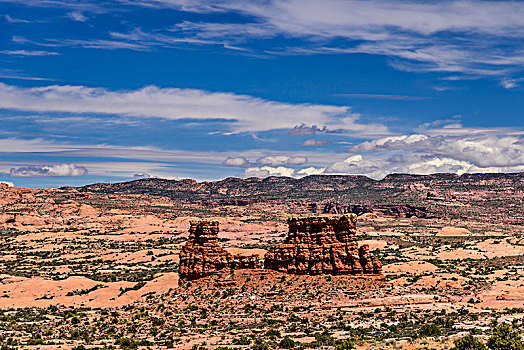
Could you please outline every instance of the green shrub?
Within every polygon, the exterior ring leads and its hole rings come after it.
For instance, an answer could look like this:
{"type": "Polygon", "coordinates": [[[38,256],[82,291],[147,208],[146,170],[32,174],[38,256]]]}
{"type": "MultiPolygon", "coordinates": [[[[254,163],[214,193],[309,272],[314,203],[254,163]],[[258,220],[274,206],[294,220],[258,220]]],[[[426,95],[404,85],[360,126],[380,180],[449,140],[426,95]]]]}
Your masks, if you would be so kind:
{"type": "Polygon", "coordinates": [[[295,343],[294,340],[288,337],[286,337],[282,339],[279,344],[280,347],[286,349],[290,349],[295,347],[295,343]]]}
{"type": "Polygon", "coordinates": [[[470,334],[468,335],[463,337],[459,339],[455,340],[454,344],[455,346],[450,350],[485,350],[487,349],[484,343],[483,343],[474,337],[474,336],[470,334]]]}
{"type": "Polygon", "coordinates": [[[437,337],[441,335],[441,331],[439,327],[437,325],[433,324],[423,324],[419,331],[420,336],[425,337],[437,337]]]}
{"type": "Polygon", "coordinates": [[[489,349],[496,350],[524,350],[524,343],[521,337],[521,332],[513,327],[507,323],[502,323],[493,330],[493,333],[489,340],[487,344],[489,349]]]}

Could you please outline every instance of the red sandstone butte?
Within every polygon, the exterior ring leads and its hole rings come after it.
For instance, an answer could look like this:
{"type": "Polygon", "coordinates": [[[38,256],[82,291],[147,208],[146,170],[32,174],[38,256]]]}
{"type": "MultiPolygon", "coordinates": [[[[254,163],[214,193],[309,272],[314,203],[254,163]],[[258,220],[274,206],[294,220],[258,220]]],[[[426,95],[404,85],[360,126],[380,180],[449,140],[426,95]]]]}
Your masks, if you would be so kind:
{"type": "Polygon", "coordinates": [[[260,268],[260,263],[257,255],[246,256],[238,255],[233,255],[223,249],[218,243],[219,222],[215,221],[190,222],[190,235],[188,240],[180,253],[180,259],[179,274],[181,279],[195,279],[227,271],[233,269],[260,268]]]}
{"type": "Polygon", "coordinates": [[[298,218],[292,218],[288,220],[289,232],[283,244],[272,247],[265,255],[265,268],[293,274],[308,274],[312,275],[325,274],[380,274],[382,267],[380,261],[369,252],[369,246],[363,245],[359,250],[356,234],[356,226],[357,218],[355,214],[336,216],[322,216],[298,218]]]}

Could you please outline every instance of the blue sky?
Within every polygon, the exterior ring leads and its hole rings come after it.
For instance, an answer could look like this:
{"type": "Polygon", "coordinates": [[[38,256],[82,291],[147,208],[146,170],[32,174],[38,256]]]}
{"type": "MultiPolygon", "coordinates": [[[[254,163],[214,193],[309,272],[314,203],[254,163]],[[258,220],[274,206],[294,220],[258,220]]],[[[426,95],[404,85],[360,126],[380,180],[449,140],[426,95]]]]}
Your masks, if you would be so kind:
{"type": "Polygon", "coordinates": [[[150,177],[214,180],[232,176],[246,177],[278,175],[299,177],[311,174],[362,174],[378,179],[390,173],[481,172],[524,172],[524,88],[524,3],[511,1],[334,1],[282,0],[246,1],[126,0],[116,1],[0,0],[0,180],[21,186],[53,187],[150,177]]]}

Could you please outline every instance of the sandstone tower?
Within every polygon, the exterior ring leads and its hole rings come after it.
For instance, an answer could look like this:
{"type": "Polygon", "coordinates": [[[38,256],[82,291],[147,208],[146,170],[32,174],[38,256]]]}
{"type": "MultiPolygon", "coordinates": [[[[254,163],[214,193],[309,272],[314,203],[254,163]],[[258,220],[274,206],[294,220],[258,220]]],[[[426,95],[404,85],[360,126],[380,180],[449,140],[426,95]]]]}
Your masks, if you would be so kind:
{"type": "Polygon", "coordinates": [[[221,272],[226,272],[232,269],[260,268],[259,259],[257,255],[246,256],[238,255],[233,255],[223,249],[218,243],[219,222],[215,221],[199,221],[190,223],[189,238],[185,245],[180,253],[180,259],[179,274],[181,279],[194,279],[203,277],[221,272]]]}
{"type": "Polygon", "coordinates": [[[289,232],[283,244],[272,247],[265,255],[265,268],[295,274],[358,274],[363,273],[367,274],[380,273],[382,268],[380,261],[369,252],[369,246],[363,245],[359,250],[356,234],[356,226],[357,218],[355,214],[336,216],[324,216],[297,218],[288,219],[289,232]]]}

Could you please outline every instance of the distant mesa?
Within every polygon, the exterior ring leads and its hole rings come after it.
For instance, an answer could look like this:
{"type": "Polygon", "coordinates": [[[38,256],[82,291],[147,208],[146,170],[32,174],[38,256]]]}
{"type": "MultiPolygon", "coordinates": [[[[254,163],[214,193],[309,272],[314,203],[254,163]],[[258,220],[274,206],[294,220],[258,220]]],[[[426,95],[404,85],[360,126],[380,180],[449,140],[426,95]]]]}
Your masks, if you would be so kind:
{"type": "Polygon", "coordinates": [[[244,255],[233,255],[223,249],[218,243],[218,239],[219,225],[218,221],[194,221],[190,223],[189,239],[184,246],[180,254],[180,259],[179,274],[181,279],[189,280],[204,277],[222,272],[227,272],[233,269],[260,268],[260,263],[258,255],[242,256],[244,255]]]}
{"type": "Polygon", "coordinates": [[[369,252],[369,245],[364,245],[359,248],[356,236],[356,229],[357,215],[352,214],[348,215],[304,217],[300,218],[293,218],[288,220],[289,232],[283,244],[272,247],[265,255],[265,268],[293,274],[307,274],[311,275],[324,274],[380,274],[382,269],[380,261],[369,252]]]}

